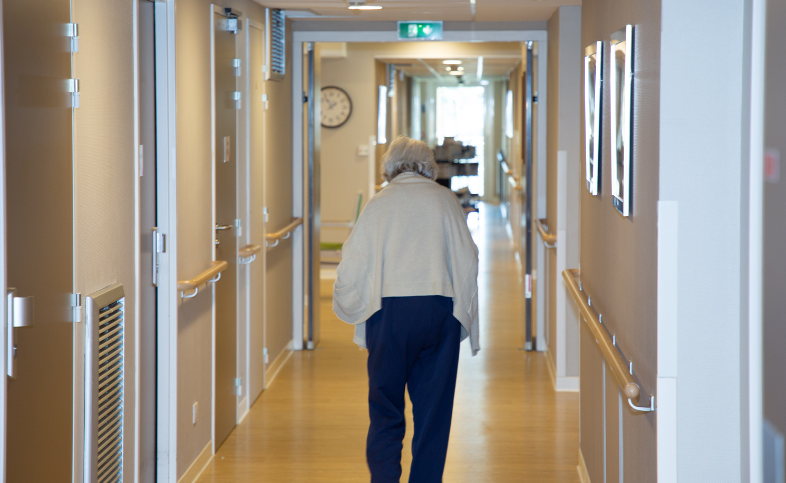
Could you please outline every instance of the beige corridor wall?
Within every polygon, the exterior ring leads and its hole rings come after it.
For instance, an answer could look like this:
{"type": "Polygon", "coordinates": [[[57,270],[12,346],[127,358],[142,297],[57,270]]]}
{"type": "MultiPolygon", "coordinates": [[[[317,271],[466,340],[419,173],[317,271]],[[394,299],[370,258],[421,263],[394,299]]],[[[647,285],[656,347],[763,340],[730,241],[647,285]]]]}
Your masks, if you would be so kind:
{"type": "MultiPolygon", "coordinates": [[[[179,280],[190,279],[209,267],[213,257],[214,232],[212,214],[212,158],[210,26],[213,4],[208,0],[192,0],[178,3],[175,13],[177,124],[177,217],[178,243],[177,276],[179,280]]],[[[178,338],[177,439],[178,443],[177,474],[179,478],[211,440],[212,360],[212,296],[209,288],[193,299],[181,301],[178,314],[178,338]],[[192,404],[199,402],[197,424],[191,424],[192,404]]],[[[240,10],[245,16],[264,23],[264,9],[256,3],[245,0],[227,0],[220,5],[240,10]]]]}
{"type": "MultiPolygon", "coordinates": [[[[292,135],[292,85],[291,74],[293,46],[291,40],[291,22],[287,22],[287,44],[289,51],[286,61],[286,77],[279,81],[266,81],[265,90],[269,100],[264,122],[265,136],[265,206],[269,207],[269,216],[266,231],[277,231],[291,222],[293,210],[293,198],[292,135]]],[[[270,249],[266,255],[266,345],[269,351],[269,362],[273,362],[284,352],[292,338],[293,279],[292,256],[303,256],[293,253],[292,236],[287,240],[282,240],[277,247],[270,249]]],[[[252,215],[260,207],[251,206],[252,215]]]]}
{"type": "Polygon", "coordinates": [[[74,77],[80,79],[80,107],[74,110],[75,264],[75,290],[86,296],[111,284],[123,283],[125,295],[125,347],[124,368],[126,376],[124,395],[124,458],[123,481],[134,481],[135,369],[136,292],[135,207],[135,188],[138,178],[136,174],[133,21],[133,11],[137,2],[106,2],[99,0],[75,0],[73,4],[73,21],[79,24],[80,52],[74,55],[74,77]]]}
{"type": "MultiPolygon", "coordinates": [[[[565,252],[565,268],[577,268],[579,261],[579,199],[577,187],[580,177],[580,139],[581,45],[581,6],[563,6],[556,11],[548,23],[548,77],[549,81],[548,100],[547,159],[547,225],[551,233],[563,232],[567,236],[557,238],[559,249],[547,251],[548,271],[549,356],[554,367],[562,355],[558,353],[557,332],[558,291],[565,291],[562,275],[557,269],[557,253],[565,252]],[[567,173],[558,172],[558,156],[560,151],[564,151],[567,157],[567,173]],[[560,220],[558,216],[558,202],[561,198],[565,204],[565,219],[560,220]],[[561,174],[566,180],[566,193],[558,193],[558,180],[561,174]]],[[[565,376],[579,376],[579,319],[572,302],[566,296],[565,307],[559,307],[566,312],[565,323],[565,376]]]]}
{"type": "MultiPolygon", "coordinates": [[[[347,56],[343,58],[322,60],[322,86],[337,86],[346,91],[352,101],[352,113],[344,125],[337,128],[322,128],[322,151],[321,162],[322,188],[321,207],[323,220],[353,220],[353,203],[357,198],[357,191],[363,191],[363,205],[368,201],[368,178],[369,160],[368,156],[358,154],[357,149],[362,145],[369,146],[369,138],[376,135],[377,94],[374,71],[374,51],[362,43],[346,43],[347,56]]],[[[322,227],[322,242],[343,242],[349,234],[349,229],[322,227]]]]}
{"type": "MultiPolygon", "coordinates": [[[[582,6],[582,48],[597,41],[609,39],[612,33],[631,23],[636,26],[634,110],[633,171],[633,194],[631,216],[626,218],[621,217],[611,203],[611,174],[609,145],[610,105],[608,94],[603,97],[603,121],[601,125],[602,163],[599,196],[591,196],[581,181],[571,188],[580,192],[581,214],[581,278],[584,290],[592,299],[592,307],[602,315],[604,324],[617,338],[617,345],[634,363],[634,371],[645,395],[656,391],[657,351],[657,204],[659,197],[659,141],[661,0],[585,0],[582,6]]],[[[603,427],[604,411],[610,418],[618,414],[619,398],[603,397],[603,392],[591,388],[603,387],[603,369],[597,362],[587,363],[598,350],[592,338],[582,337],[581,342],[581,447],[592,482],[604,482],[604,466],[620,466],[619,453],[607,453],[606,461],[591,437],[603,427]]],[[[625,450],[622,463],[625,481],[655,482],[657,477],[656,460],[656,415],[637,413],[627,408],[622,411],[622,438],[625,450]]],[[[602,67],[608,79],[608,58],[602,67]]],[[[580,158],[584,180],[584,152],[580,158]]],[[[610,385],[614,380],[607,377],[605,382],[610,385]]]]}

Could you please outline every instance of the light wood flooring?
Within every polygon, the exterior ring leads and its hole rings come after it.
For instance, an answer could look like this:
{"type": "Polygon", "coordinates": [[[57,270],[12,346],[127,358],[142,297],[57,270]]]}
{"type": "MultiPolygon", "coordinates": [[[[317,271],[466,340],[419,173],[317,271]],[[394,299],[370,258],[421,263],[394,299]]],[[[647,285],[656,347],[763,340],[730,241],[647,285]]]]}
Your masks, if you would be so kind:
{"type": "MultiPolygon", "coordinates": [[[[473,233],[480,250],[480,274],[481,352],[472,358],[466,340],[462,345],[452,430],[444,478],[445,483],[578,482],[578,393],[555,393],[550,381],[545,354],[523,351],[523,294],[519,266],[515,260],[497,208],[484,206],[473,233]]],[[[198,481],[203,482],[314,482],[367,483],[370,479],[365,460],[365,440],[368,427],[366,353],[352,343],[353,329],[336,318],[332,312],[328,283],[321,304],[321,341],[316,351],[295,353],[269,388],[256,402],[245,419],[228,438],[198,481]]],[[[409,451],[412,434],[411,414],[408,400],[408,425],[404,446],[402,483],[407,481],[411,456],[409,451]]]]}

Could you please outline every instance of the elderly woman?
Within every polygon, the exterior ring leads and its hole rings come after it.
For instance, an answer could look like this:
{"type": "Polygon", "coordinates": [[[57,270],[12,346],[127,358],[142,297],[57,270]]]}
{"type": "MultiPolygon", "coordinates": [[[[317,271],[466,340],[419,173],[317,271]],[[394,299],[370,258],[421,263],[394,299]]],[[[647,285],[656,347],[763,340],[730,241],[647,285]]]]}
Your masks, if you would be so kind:
{"type": "Polygon", "coordinates": [[[478,297],[477,293],[478,251],[470,235],[461,205],[453,193],[435,182],[437,167],[430,148],[421,141],[400,137],[393,141],[383,159],[384,177],[390,184],[369,201],[342,250],[342,260],[334,287],[333,310],[340,319],[356,326],[354,341],[368,352],[370,427],[367,440],[367,459],[373,483],[400,482],[402,441],[405,434],[405,385],[409,391],[413,406],[415,432],[412,447],[411,483],[441,482],[448,444],[457,372],[460,341],[469,337],[473,356],[478,352],[478,297]]]}

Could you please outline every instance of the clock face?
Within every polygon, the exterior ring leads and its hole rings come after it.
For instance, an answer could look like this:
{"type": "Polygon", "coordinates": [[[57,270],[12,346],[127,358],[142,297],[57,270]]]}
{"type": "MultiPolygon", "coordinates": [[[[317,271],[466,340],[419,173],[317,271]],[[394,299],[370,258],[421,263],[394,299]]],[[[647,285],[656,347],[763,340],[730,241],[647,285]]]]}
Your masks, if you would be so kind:
{"type": "Polygon", "coordinates": [[[344,90],[334,86],[328,86],[321,89],[321,123],[323,127],[332,128],[337,128],[344,124],[350,116],[352,111],[352,103],[350,98],[344,90]]]}

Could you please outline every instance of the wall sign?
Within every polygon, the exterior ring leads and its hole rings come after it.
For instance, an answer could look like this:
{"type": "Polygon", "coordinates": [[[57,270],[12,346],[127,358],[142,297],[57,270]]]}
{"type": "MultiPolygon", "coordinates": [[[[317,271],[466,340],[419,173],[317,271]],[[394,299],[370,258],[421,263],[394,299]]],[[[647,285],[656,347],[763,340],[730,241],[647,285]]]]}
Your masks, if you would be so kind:
{"type": "Polygon", "coordinates": [[[610,83],[611,105],[611,159],[612,201],[616,209],[624,216],[629,216],[631,200],[631,172],[633,116],[632,103],[633,73],[633,25],[627,25],[625,29],[612,34],[610,46],[610,69],[611,79],[610,83]]]}
{"type": "Polygon", "coordinates": [[[443,28],[443,21],[398,21],[398,36],[399,40],[442,40],[443,28]]]}
{"type": "Polygon", "coordinates": [[[587,188],[594,197],[598,194],[599,189],[601,162],[600,163],[601,145],[602,101],[603,42],[599,41],[585,48],[584,67],[585,127],[585,161],[587,188]]]}

